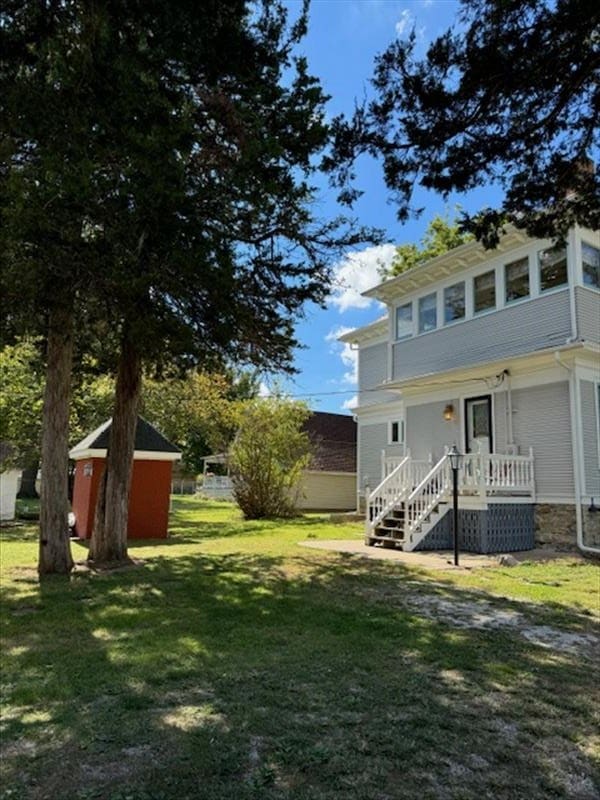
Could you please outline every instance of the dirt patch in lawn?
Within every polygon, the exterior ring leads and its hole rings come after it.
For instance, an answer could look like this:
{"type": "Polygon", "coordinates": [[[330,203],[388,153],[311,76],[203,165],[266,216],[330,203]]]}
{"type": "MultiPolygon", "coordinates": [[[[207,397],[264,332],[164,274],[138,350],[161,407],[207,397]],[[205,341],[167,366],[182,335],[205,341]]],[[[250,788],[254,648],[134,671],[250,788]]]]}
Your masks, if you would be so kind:
{"type": "Polygon", "coordinates": [[[525,614],[511,609],[499,609],[497,605],[480,598],[469,601],[447,600],[436,595],[424,594],[416,594],[404,598],[405,605],[416,610],[425,617],[450,624],[459,628],[486,630],[498,630],[502,629],[516,632],[533,644],[555,651],[576,654],[584,658],[600,660],[600,637],[592,633],[576,633],[560,630],[547,625],[537,625],[528,620],[525,614]]]}

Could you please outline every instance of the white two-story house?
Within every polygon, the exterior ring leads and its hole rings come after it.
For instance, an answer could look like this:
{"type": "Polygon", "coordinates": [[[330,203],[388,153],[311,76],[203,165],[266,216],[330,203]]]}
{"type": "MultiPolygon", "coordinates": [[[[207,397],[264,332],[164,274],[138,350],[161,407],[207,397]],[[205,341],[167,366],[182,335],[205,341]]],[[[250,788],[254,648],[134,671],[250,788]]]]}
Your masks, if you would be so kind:
{"type": "Polygon", "coordinates": [[[524,232],[510,227],[495,250],[487,251],[477,242],[468,243],[385,282],[364,293],[387,307],[385,317],[340,338],[358,349],[358,490],[367,506],[366,541],[410,550],[449,546],[452,536],[451,492],[452,474],[446,450],[455,444],[463,455],[459,472],[461,546],[483,552],[525,549],[533,545],[535,530],[537,541],[599,550],[600,544],[600,443],[600,235],[596,232],[574,228],[569,234],[565,247],[553,248],[550,241],[530,239],[524,232]]]}

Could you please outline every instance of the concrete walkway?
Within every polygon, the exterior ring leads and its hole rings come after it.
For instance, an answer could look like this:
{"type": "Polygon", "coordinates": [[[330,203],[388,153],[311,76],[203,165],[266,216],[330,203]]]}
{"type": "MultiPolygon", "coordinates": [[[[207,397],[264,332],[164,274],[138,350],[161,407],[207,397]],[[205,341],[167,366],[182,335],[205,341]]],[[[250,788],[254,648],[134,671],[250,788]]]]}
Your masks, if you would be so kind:
{"type": "MultiPolygon", "coordinates": [[[[366,545],[360,540],[352,540],[312,540],[300,542],[301,546],[324,550],[353,554],[376,560],[390,560],[410,566],[421,567],[433,570],[455,569],[453,562],[453,551],[434,551],[404,552],[400,550],[389,549],[378,546],[371,547],[366,545]]],[[[509,554],[518,562],[549,560],[567,557],[571,559],[579,558],[578,554],[537,549],[509,554]]],[[[500,555],[484,555],[469,553],[460,553],[458,569],[468,569],[499,566],[500,555]]]]}

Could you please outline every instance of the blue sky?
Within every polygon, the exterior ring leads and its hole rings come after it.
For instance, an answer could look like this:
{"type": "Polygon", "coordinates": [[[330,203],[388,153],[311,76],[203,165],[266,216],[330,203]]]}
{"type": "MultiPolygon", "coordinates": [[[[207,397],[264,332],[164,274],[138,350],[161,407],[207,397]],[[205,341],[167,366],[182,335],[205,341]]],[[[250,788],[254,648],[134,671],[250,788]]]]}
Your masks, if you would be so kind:
{"type": "MultiPolygon", "coordinates": [[[[359,163],[357,185],[365,192],[353,210],[360,223],[384,229],[390,244],[375,248],[362,248],[334,265],[335,287],[326,310],[311,306],[306,306],[304,319],[299,320],[296,330],[298,339],[306,348],[295,353],[296,376],[283,380],[271,375],[265,379],[264,390],[276,383],[292,396],[302,396],[314,410],[348,413],[356,391],[354,354],[336,341],[337,334],[372,321],[381,315],[381,307],[360,297],[359,293],[377,283],[378,262],[391,259],[395,244],[420,240],[433,215],[445,212],[448,205],[439,196],[422,192],[415,196],[415,204],[427,209],[420,218],[401,225],[396,220],[394,206],[389,203],[379,164],[369,159],[359,163]]],[[[307,56],[311,73],[319,77],[325,90],[331,97],[328,107],[328,114],[351,113],[356,101],[370,94],[369,82],[375,57],[395,38],[406,36],[414,25],[420,47],[425,51],[427,43],[455,22],[459,4],[453,0],[415,0],[408,2],[393,0],[312,0],[308,35],[298,50],[307,56]]],[[[456,202],[469,211],[498,202],[498,188],[480,189],[465,196],[452,197],[449,202],[450,210],[456,202]]],[[[323,215],[332,216],[340,212],[333,193],[324,182],[319,204],[323,215]]],[[[301,6],[301,0],[288,0],[291,16],[297,14],[301,6]]]]}

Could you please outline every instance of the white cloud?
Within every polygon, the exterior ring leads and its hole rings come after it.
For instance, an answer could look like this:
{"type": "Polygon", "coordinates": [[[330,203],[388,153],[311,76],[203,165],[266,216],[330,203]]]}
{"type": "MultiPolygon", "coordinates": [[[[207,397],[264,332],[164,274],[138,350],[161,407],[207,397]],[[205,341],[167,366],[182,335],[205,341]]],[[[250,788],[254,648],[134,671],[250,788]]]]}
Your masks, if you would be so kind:
{"type": "Polygon", "coordinates": [[[261,381],[259,387],[258,396],[261,397],[269,397],[271,394],[271,392],[268,385],[263,381],[261,381]]]}
{"type": "Polygon", "coordinates": [[[414,23],[414,19],[413,15],[409,9],[405,9],[400,13],[400,18],[396,24],[395,29],[398,36],[401,37],[411,28],[414,23]]]}
{"type": "Polygon", "coordinates": [[[390,265],[395,253],[395,246],[391,244],[369,247],[362,251],[350,253],[333,267],[333,287],[330,300],[331,304],[337,306],[341,313],[353,308],[367,308],[374,302],[368,298],[362,297],[361,293],[380,283],[382,279],[380,273],[382,266],[386,268],[390,265]]]}
{"type": "Polygon", "coordinates": [[[339,326],[330,331],[326,336],[325,340],[330,343],[330,352],[340,357],[346,370],[342,378],[342,382],[346,384],[355,385],[358,379],[358,351],[352,348],[350,344],[337,341],[339,337],[353,330],[351,327],[339,326]]]}
{"type": "Polygon", "coordinates": [[[354,396],[347,400],[343,402],[341,408],[345,410],[354,410],[358,405],[358,395],[354,395],[354,396]]]}

